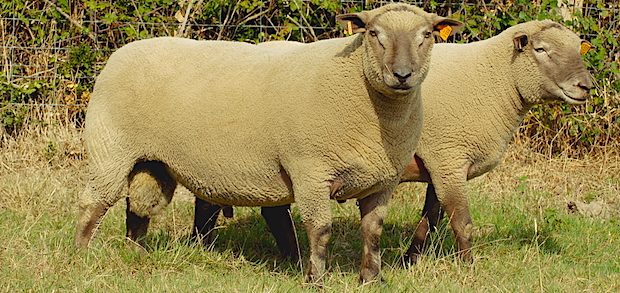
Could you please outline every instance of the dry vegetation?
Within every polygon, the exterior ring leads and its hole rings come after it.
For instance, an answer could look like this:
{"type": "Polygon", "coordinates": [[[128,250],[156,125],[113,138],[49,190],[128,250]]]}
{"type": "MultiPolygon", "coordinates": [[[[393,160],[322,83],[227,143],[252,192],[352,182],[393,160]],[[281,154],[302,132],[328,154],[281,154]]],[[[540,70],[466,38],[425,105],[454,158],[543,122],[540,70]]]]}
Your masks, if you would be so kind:
{"type": "MultiPolygon", "coordinates": [[[[339,1],[335,0],[287,1],[232,0],[196,1],[151,0],[147,1],[113,1],[99,0],[79,1],[15,0],[0,2],[0,28],[2,60],[0,75],[0,123],[8,133],[20,132],[32,104],[62,104],[67,110],[64,118],[80,123],[94,83],[94,78],[104,65],[110,53],[128,42],[151,37],[180,35],[195,39],[215,39],[243,41],[252,43],[283,39],[306,42],[343,35],[334,22],[334,15],[382,5],[390,1],[339,1]]],[[[595,81],[592,98],[585,105],[577,107],[561,104],[537,106],[528,114],[519,132],[519,139],[532,148],[549,154],[576,157],[588,152],[607,152],[606,148],[617,147],[620,133],[620,58],[618,38],[620,31],[620,4],[616,1],[597,0],[579,1],[570,18],[560,13],[556,1],[498,0],[487,6],[488,1],[415,1],[425,9],[443,15],[449,15],[466,23],[464,30],[450,38],[448,42],[470,42],[488,38],[514,24],[535,19],[550,19],[561,22],[595,45],[597,49],[584,56],[584,60],[595,81]]]]}
{"type": "MultiPolygon", "coordinates": [[[[502,165],[468,186],[474,220],[477,225],[475,244],[476,262],[472,267],[459,264],[453,254],[454,243],[449,228],[443,226],[429,254],[418,266],[403,269],[400,259],[409,242],[423,202],[423,184],[403,184],[398,189],[391,206],[382,241],[386,284],[372,287],[356,287],[360,244],[358,213],[354,204],[333,205],[336,216],[329,260],[330,275],[325,286],[335,290],[484,290],[516,291],[555,290],[617,291],[620,287],[620,230],[617,210],[620,204],[620,155],[615,151],[593,153],[582,159],[551,157],[531,151],[524,145],[513,145],[502,165]],[[567,204],[571,201],[585,203],[597,202],[602,204],[604,212],[568,214],[567,204]]],[[[85,164],[79,129],[70,123],[59,122],[58,117],[66,117],[66,110],[40,109],[30,113],[26,129],[15,137],[3,134],[0,155],[0,253],[0,287],[7,291],[64,289],[82,291],[87,289],[121,291],[170,290],[181,291],[208,287],[215,291],[295,291],[312,289],[298,286],[302,281],[301,269],[296,264],[279,261],[274,243],[268,234],[257,209],[238,209],[233,220],[221,220],[216,245],[207,251],[186,241],[193,216],[192,197],[187,190],[180,190],[170,208],[154,220],[149,236],[149,253],[140,253],[125,244],[124,236],[124,203],[119,202],[106,218],[90,250],[76,253],[72,243],[77,198],[82,187],[85,164]]],[[[303,229],[299,229],[302,248],[307,246],[303,229]]],[[[298,229],[300,220],[296,214],[298,229]]]]}
{"type": "MultiPolygon", "coordinates": [[[[2,65],[0,84],[0,240],[0,291],[192,291],[313,291],[300,285],[304,279],[297,264],[281,261],[257,209],[237,208],[234,219],[221,219],[216,244],[208,250],[186,242],[193,215],[192,194],[180,188],[171,207],[154,220],[149,236],[149,253],[140,253],[127,246],[124,237],[124,202],[119,202],[107,215],[91,249],[76,253],[73,242],[77,198],[84,185],[85,155],[80,136],[83,107],[88,101],[93,79],[113,49],[129,41],[157,35],[174,35],[180,26],[174,20],[175,11],[186,11],[188,1],[3,1],[0,22],[2,65]]],[[[393,199],[382,239],[385,285],[358,288],[357,273],[360,258],[359,213],[353,202],[333,206],[336,215],[328,265],[330,273],[325,286],[336,291],[549,291],[620,292],[620,163],[618,73],[620,58],[617,48],[618,6],[614,1],[586,1],[588,7],[607,7],[590,10],[573,25],[591,40],[597,39],[602,48],[585,58],[598,83],[592,100],[582,107],[559,105],[535,108],[526,119],[503,163],[490,173],[469,183],[469,195],[476,230],[474,267],[459,264],[454,256],[454,241],[448,227],[443,226],[427,256],[415,267],[403,269],[400,258],[410,242],[424,199],[424,184],[402,184],[393,199]],[[572,214],[568,208],[571,201],[580,209],[572,214]]],[[[269,1],[269,7],[261,7],[265,1],[221,1],[198,1],[189,17],[186,35],[196,38],[216,38],[261,41],[272,39],[312,40],[340,34],[333,26],[333,14],[353,7],[357,2],[322,1],[320,7],[310,2],[300,2],[304,9],[293,10],[294,4],[279,8],[280,1],[269,1]],[[294,22],[310,23],[321,30],[296,29],[294,22]],[[274,28],[243,27],[243,25],[273,24],[274,28]],[[200,24],[221,25],[219,31],[200,24]]],[[[557,17],[541,8],[541,1],[495,1],[498,5],[487,7],[480,1],[463,1],[462,7],[450,1],[431,7],[435,1],[425,1],[425,8],[454,13],[472,22],[459,37],[464,41],[483,39],[512,24],[538,17],[557,17]]],[[[302,248],[308,247],[299,217],[295,214],[302,248]]]]}

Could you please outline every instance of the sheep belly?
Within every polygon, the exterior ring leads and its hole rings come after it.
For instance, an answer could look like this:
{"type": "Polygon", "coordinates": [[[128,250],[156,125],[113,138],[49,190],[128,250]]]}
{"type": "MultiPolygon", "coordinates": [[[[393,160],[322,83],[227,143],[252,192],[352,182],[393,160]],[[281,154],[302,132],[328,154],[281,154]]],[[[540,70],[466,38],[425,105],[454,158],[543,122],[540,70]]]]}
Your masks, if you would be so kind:
{"type": "Polygon", "coordinates": [[[275,206],[293,203],[294,199],[290,186],[290,180],[286,173],[276,168],[268,168],[268,170],[261,170],[260,174],[253,172],[255,174],[244,173],[237,173],[239,176],[221,175],[209,176],[208,179],[189,176],[184,176],[178,180],[198,196],[210,202],[221,205],[254,206],[275,206]]]}
{"type": "MultiPolygon", "coordinates": [[[[140,127],[135,129],[134,146],[139,157],[163,162],[178,182],[207,201],[224,205],[259,206],[285,204],[291,203],[293,199],[290,189],[290,180],[282,168],[274,145],[265,139],[259,140],[259,136],[266,134],[258,131],[243,132],[238,129],[249,129],[245,123],[226,125],[217,119],[209,119],[214,125],[204,125],[190,129],[184,129],[184,124],[197,125],[192,123],[179,123],[168,126],[175,135],[157,136],[153,128],[140,127]]],[[[163,122],[150,120],[155,126],[163,122]]]]}

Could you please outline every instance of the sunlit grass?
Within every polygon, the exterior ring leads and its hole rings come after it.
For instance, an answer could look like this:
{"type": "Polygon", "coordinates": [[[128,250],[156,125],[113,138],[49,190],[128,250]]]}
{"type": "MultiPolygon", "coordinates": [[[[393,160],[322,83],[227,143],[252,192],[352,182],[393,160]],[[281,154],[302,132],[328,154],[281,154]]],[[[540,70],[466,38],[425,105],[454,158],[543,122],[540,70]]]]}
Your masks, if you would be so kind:
{"type": "MultiPolygon", "coordinates": [[[[532,158],[523,160],[524,150],[513,150],[504,164],[488,175],[473,181],[467,186],[475,228],[474,249],[474,265],[463,265],[455,256],[454,238],[448,224],[443,223],[431,238],[431,247],[416,266],[403,266],[401,257],[408,247],[423,204],[424,184],[402,184],[393,197],[381,240],[384,283],[359,287],[358,273],[361,251],[359,212],[353,200],[343,204],[333,203],[334,219],[325,289],[336,291],[508,291],[576,291],[617,292],[620,288],[620,225],[617,210],[620,185],[617,158],[602,171],[594,160],[553,160],[532,158]],[[567,213],[566,202],[601,200],[609,206],[610,214],[600,219],[567,213]]],[[[76,217],[76,200],[83,186],[84,162],[78,158],[67,159],[65,148],[75,149],[76,139],[65,132],[50,131],[3,143],[0,164],[0,291],[177,291],[224,292],[317,291],[313,287],[303,284],[303,271],[297,262],[280,260],[276,246],[257,208],[237,208],[233,219],[220,219],[214,245],[207,250],[188,240],[193,214],[192,196],[186,191],[180,190],[172,204],[160,215],[154,218],[146,240],[147,252],[137,249],[124,239],[124,201],[119,202],[106,216],[89,249],[77,251],[73,245],[74,224],[76,217]],[[64,141],[53,155],[46,152],[46,141],[64,141]]],[[[308,244],[298,212],[293,211],[303,255],[307,255],[308,244]]]]}

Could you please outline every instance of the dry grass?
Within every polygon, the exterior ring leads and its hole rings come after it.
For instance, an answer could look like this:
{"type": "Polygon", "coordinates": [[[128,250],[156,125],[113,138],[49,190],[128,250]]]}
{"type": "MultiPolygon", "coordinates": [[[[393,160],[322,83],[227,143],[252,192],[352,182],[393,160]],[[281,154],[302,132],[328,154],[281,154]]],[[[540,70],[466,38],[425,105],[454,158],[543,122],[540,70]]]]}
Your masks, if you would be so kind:
{"type": "MultiPolygon", "coordinates": [[[[552,158],[529,151],[525,146],[512,146],[503,164],[490,173],[469,183],[469,194],[473,217],[478,228],[475,240],[475,266],[463,266],[455,259],[451,231],[444,226],[433,240],[433,248],[417,267],[403,268],[400,258],[411,238],[423,201],[423,184],[404,184],[399,187],[392,203],[382,239],[385,285],[357,286],[360,245],[358,210],[352,202],[335,206],[334,233],[330,246],[329,267],[326,288],[336,291],[410,291],[414,290],[465,291],[616,291],[620,289],[620,230],[617,211],[620,191],[620,154],[609,151],[600,155],[591,155],[584,159],[552,158]],[[610,213],[603,219],[567,214],[567,201],[602,201],[608,206],[610,213]]],[[[154,220],[149,234],[150,252],[143,254],[129,248],[124,241],[124,203],[119,203],[109,212],[90,250],[76,252],[72,243],[77,197],[83,185],[82,173],[85,167],[79,129],[57,122],[58,113],[51,111],[35,111],[25,130],[16,137],[2,136],[0,158],[0,256],[0,290],[12,291],[21,290],[48,291],[52,290],[173,291],[314,291],[301,285],[303,278],[300,267],[277,259],[277,250],[260,217],[258,209],[237,209],[234,219],[222,220],[216,243],[210,251],[186,243],[193,214],[191,194],[181,189],[170,208],[154,220]]],[[[300,231],[302,247],[308,246],[304,233],[300,231]]],[[[299,215],[295,214],[296,223],[300,229],[299,215]]]]}
{"type": "Polygon", "coordinates": [[[526,146],[512,145],[503,162],[491,172],[479,179],[475,180],[470,184],[473,189],[484,190],[483,193],[489,193],[489,199],[501,200],[507,194],[519,191],[525,194],[531,193],[544,194],[548,202],[538,204],[560,208],[570,201],[587,201],[600,200],[612,205],[620,204],[620,157],[620,148],[598,154],[591,154],[582,159],[576,159],[564,157],[551,157],[531,151],[526,146]]]}

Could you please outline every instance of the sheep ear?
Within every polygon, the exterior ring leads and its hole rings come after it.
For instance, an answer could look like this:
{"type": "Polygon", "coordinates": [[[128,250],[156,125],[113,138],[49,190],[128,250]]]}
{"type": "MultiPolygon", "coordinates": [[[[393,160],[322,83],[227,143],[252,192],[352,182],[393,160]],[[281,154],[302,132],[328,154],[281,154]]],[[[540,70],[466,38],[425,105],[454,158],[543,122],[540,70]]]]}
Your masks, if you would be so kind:
{"type": "Polygon", "coordinates": [[[454,35],[458,31],[463,28],[464,24],[459,21],[447,18],[434,15],[433,20],[433,29],[434,33],[438,35],[445,41],[447,40],[449,36],[454,35]]]}
{"type": "Polygon", "coordinates": [[[513,41],[514,46],[517,51],[521,52],[525,51],[525,47],[526,47],[529,41],[527,34],[523,33],[517,33],[514,38],[513,41]]]}
{"type": "Polygon", "coordinates": [[[583,55],[587,54],[590,50],[595,49],[595,48],[591,43],[586,40],[582,40],[581,42],[580,49],[580,54],[583,55]]]}
{"type": "Polygon", "coordinates": [[[341,24],[345,29],[345,31],[349,34],[357,33],[361,33],[366,31],[367,15],[364,11],[359,13],[355,13],[338,15],[336,17],[337,22],[341,24]]]}

